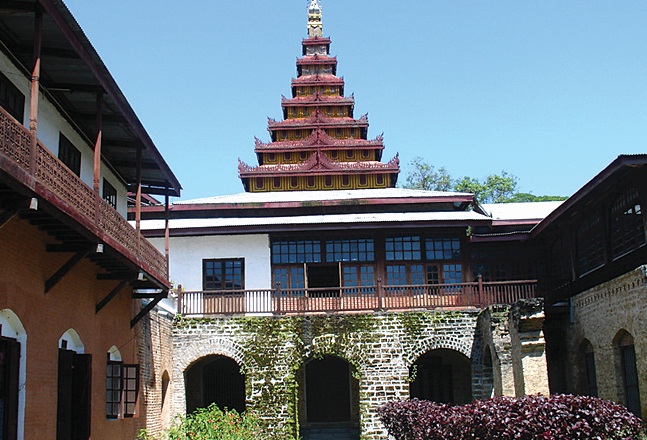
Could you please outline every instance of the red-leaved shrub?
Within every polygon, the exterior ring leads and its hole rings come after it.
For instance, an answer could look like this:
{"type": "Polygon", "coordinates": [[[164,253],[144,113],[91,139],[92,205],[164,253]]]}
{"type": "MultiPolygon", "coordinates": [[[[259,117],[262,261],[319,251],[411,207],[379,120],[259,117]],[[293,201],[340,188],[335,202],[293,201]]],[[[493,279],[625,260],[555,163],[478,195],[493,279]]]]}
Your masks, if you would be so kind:
{"type": "Polygon", "coordinates": [[[607,440],[627,440],[638,439],[641,434],[641,421],[624,407],[606,400],[586,396],[556,395],[551,396],[533,395],[521,398],[501,397],[478,401],[462,406],[453,406],[415,399],[407,401],[392,402],[380,408],[378,412],[390,435],[397,440],[464,440],[468,439],[527,440],[561,440],[584,439],[607,440]]]}

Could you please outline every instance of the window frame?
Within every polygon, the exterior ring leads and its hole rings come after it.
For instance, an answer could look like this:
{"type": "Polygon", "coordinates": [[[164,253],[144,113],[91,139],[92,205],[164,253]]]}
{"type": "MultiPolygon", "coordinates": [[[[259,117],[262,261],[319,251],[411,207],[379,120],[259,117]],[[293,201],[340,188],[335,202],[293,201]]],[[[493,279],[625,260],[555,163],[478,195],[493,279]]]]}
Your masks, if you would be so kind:
{"type": "MultiPolygon", "coordinates": [[[[245,258],[214,258],[212,259],[202,259],[202,283],[203,291],[230,291],[245,290],[245,258]],[[220,265],[220,275],[221,273],[220,287],[215,287],[215,283],[211,288],[209,283],[214,281],[207,281],[207,265],[217,263],[220,265]],[[231,274],[227,272],[227,264],[233,263],[232,270],[231,274]],[[232,287],[227,288],[227,282],[231,280],[232,287]],[[240,281],[240,286],[235,285],[235,281],[240,281]],[[227,276],[232,274],[234,275],[231,279],[227,276]],[[238,271],[235,269],[241,269],[238,271]]],[[[211,270],[215,270],[215,267],[211,270]]]]}
{"type": "Polygon", "coordinates": [[[118,205],[118,194],[116,189],[108,180],[104,178],[103,180],[102,193],[102,197],[112,208],[116,210],[118,205]]]}
{"type": "Polygon", "coordinates": [[[70,169],[75,174],[80,178],[81,171],[82,153],[66,136],[59,132],[59,144],[58,159],[70,169]]]}

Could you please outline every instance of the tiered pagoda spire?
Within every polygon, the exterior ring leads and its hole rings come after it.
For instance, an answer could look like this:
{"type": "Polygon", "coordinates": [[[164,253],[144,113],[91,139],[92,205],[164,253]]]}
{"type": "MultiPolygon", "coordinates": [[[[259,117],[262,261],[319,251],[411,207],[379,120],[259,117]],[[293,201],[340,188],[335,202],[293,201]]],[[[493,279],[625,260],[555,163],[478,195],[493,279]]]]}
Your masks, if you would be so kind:
{"type": "Polygon", "coordinates": [[[255,149],[260,166],[252,167],[239,160],[239,175],[247,192],[388,188],[395,186],[399,170],[399,161],[397,155],[387,163],[380,162],[384,148],[382,135],[372,140],[367,139],[368,129],[367,115],[354,119],[354,96],[344,97],[344,79],[337,76],[337,58],[330,56],[331,39],[323,37],[322,10],[319,0],[311,0],[308,10],[308,37],[302,41],[303,50],[302,57],[297,59],[297,78],[292,80],[292,98],[282,97],[283,121],[269,119],[268,128],[272,142],[264,143],[257,138],[255,149]]]}

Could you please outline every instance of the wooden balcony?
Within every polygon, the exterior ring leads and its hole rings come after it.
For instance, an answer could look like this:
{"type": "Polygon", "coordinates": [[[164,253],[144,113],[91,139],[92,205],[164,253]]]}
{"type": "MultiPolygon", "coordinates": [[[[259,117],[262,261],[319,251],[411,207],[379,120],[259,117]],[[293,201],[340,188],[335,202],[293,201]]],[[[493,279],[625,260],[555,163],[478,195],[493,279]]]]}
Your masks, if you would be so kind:
{"type": "Polygon", "coordinates": [[[72,172],[39,141],[36,149],[32,153],[30,132],[0,107],[0,172],[11,179],[7,182],[18,192],[28,196],[38,198],[42,205],[53,207],[52,214],[62,213],[67,217],[72,229],[80,230],[93,242],[105,244],[150,276],[162,286],[168,287],[168,277],[166,259],[158,250],[129,224],[126,219],[107,203],[88,185],[72,172]]]}
{"type": "Polygon", "coordinates": [[[276,289],[258,290],[184,292],[178,292],[178,310],[180,314],[189,316],[194,315],[206,316],[248,314],[270,314],[277,315],[335,313],[355,313],[377,311],[452,309],[480,308],[497,304],[511,304],[521,299],[530,299],[536,296],[537,280],[532,280],[500,282],[478,282],[455,284],[416,285],[408,286],[385,286],[380,284],[370,287],[353,287],[314,289],[281,289],[279,285],[276,289]]]}

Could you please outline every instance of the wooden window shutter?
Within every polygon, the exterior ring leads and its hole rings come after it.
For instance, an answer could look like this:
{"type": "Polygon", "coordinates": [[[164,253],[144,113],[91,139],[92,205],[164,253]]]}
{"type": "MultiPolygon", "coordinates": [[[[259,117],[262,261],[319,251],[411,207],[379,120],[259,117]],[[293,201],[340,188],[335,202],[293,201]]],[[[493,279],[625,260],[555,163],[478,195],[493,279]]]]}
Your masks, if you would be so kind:
{"type": "Polygon", "coordinates": [[[133,417],[136,412],[137,403],[139,388],[139,365],[133,364],[135,365],[124,365],[123,370],[123,379],[124,401],[124,417],[133,417]]]}
{"type": "Polygon", "coordinates": [[[88,354],[75,354],[73,364],[73,372],[72,395],[73,400],[72,427],[72,440],[89,440],[91,431],[91,390],[92,376],[91,372],[92,360],[92,356],[88,354]]]}
{"type": "Polygon", "coordinates": [[[1,388],[3,392],[2,398],[4,403],[3,414],[0,414],[3,418],[4,431],[0,433],[4,439],[13,440],[17,440],[18,412],[19,376],[20,352],[20,344],[15,339],[5,338],[0,338],[0,352],[2,356],[0,363],[2,363],[2,378],[3,382],[1,388]]]}

